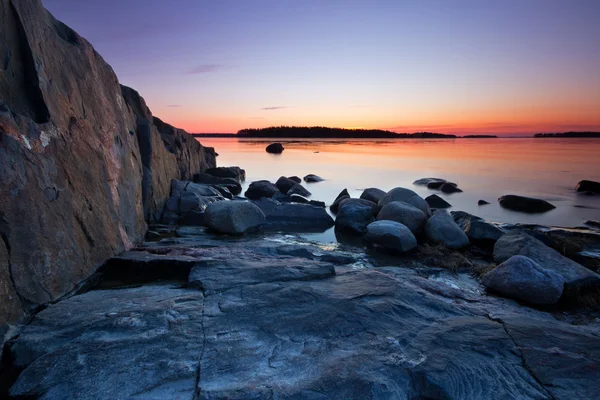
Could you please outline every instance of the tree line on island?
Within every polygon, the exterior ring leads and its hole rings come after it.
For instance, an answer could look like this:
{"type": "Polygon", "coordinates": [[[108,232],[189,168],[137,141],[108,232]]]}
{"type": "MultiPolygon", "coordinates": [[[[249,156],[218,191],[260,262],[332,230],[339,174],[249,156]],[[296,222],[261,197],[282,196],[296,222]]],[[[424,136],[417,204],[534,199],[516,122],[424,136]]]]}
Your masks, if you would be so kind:
{"type": "Polygon", "coordinates": [[[540,133],[534,134],[534,138],[600,138],[600,132],[584,131],[586,132],[570,131],[569,132],[559,133],[540,133]]]}

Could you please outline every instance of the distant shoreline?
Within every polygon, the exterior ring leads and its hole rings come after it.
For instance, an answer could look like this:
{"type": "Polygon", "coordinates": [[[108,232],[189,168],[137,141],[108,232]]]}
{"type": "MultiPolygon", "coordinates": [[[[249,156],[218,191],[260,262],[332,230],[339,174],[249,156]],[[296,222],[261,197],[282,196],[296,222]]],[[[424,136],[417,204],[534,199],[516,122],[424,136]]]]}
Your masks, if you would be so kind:
{"type": "Polygon", "coordinates": [[[533,138],[600,138],[600,132],[592,132],[588,131],[586,132],[582,132],[570,131],[572,132],[554,133],[540,133],[534,134],[533,138]]]}

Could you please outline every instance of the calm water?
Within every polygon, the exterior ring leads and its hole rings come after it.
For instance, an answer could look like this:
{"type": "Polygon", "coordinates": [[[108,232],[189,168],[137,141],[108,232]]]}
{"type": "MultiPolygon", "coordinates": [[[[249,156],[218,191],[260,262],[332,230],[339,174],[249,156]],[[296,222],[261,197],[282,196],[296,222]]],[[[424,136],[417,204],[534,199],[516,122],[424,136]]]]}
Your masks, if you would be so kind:
{"type": "MultiPolygon", "coordinates": [[[[582,179],[600,181],[600,139],[520,139],[394,140],[306,140],[282,141],[286,150],[280,155],[271,155],[264,151],[270,140],[240,140],[229,138],[198,138],[203,145],[214,147],[219,154],[217,161],[219,166],[237,165],[246,169],[247,177],[245,188],[252,181],[266,179],[274,182],[281,176],[315,174],[325,178],[325,182],[304,185],[313,193],[311,198],[331,203],[342,189],[347,188],[352,197],[359,197],[363,188],[376,187],[386,191],[398,186],[410,188],[424,197],[436,193],[454,206],[448,210],[463,210],[491,221],[515,223],[520,222],[556,226],[578,226],[591,219],[600,220],[600,196],[587,196],[575,193],[574,186],[582,179]],[[558,208],[543,214],[527,214],[505,210],[498,205],[497,198],[505,194],[515,194],[543,198],[558,208]],[[464,192],[447,195],[411,183],[422,177],[440,177],[457,183],[464,192]],[[477,206],[479,198],[492,203],[485,206],[477,206]]],[[[334,235],[331,231],[321,235],[306,235],[322,241],[335,241],[334,235]]]]}

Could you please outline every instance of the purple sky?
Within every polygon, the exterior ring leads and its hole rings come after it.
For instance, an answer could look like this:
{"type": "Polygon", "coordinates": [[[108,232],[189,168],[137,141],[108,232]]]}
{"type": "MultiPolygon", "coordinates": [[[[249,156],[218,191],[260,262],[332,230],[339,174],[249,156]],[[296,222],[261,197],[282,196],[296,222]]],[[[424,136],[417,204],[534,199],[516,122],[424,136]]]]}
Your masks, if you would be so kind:
{"type": "Polygon", "coordinates": [[[415,1],[387,0],[372,1],[306,0],[173,0],[43,0],[45,7],[91,42],[115,70],[122,83],[141,91],[154,114],[191,132],[234,132],[242,128],[287,124],[379,128],[403,131],[429,130],[452,132],[522,133],[526,132],[600,129],[600,0],[425,0],[415,1]]]}

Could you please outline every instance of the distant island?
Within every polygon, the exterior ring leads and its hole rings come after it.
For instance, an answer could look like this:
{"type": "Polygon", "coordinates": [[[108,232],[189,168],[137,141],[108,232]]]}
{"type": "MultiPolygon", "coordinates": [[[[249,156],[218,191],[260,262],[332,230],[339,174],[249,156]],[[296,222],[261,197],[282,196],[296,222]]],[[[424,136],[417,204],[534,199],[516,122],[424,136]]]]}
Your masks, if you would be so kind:
{"type": "Polygon", "coordinates": [[[458,137],[454,135],[429,132],[403,133],[398,133],[390,131],[375,129],[356,129],[334,128],[316,126],[310,127],[286,126],[280,126],[278,127],[272,127],[256,129],[242,129],[236,134],[192,134],[196,137],[227,137],[250,138],[333,138],[356,139],[380,138],[391,139],[405,139],[416,138],[423,139],[436,138],[453,139],[458,137]]]}
{"type": "Polygon", "coordinates": [[[494,135],[464,135],[466,136],[462,136],[462,138],[498,138],[498,136],[494,135]]]}
{"type": "Polygon", "coordinates": [[[571,132],[557,133],[540,133],[534,134],[534,138],[600,138],[600,132],[594,132],[588,131],[584,132],[570,131],[571,132]]]}

